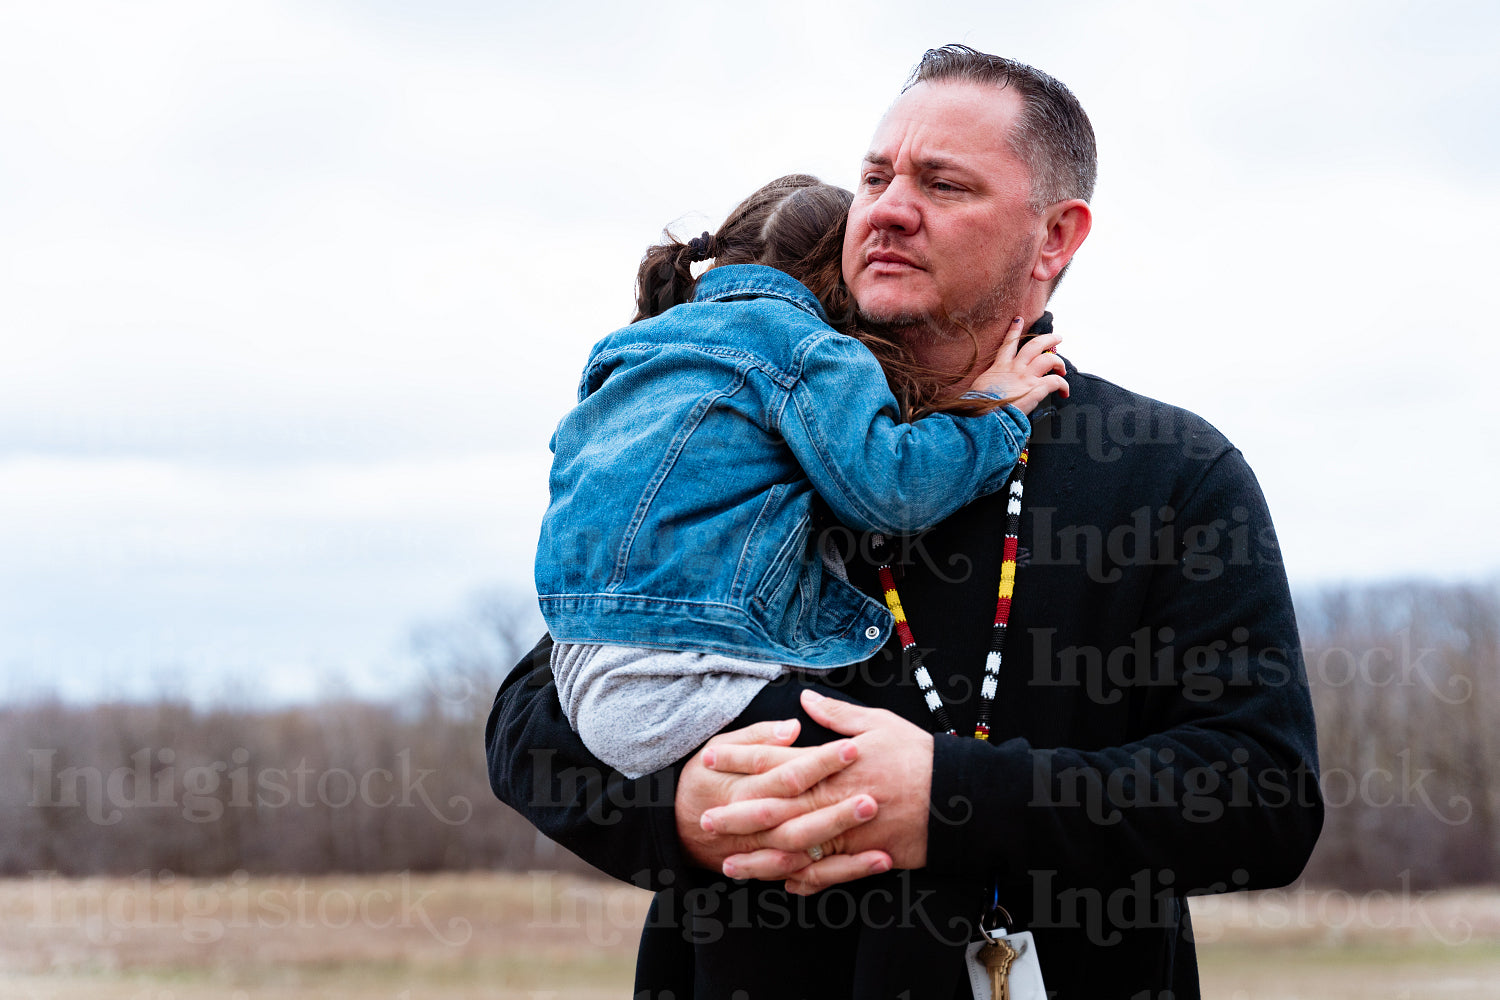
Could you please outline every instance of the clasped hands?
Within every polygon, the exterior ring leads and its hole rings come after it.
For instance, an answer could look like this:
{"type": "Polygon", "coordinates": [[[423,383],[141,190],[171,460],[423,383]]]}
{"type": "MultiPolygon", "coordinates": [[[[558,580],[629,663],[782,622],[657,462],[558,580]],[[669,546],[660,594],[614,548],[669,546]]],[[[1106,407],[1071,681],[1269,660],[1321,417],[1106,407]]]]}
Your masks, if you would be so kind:
{"type": "Polygon", "coordinates": [[[919,868],[925,866],[933,749],[933,735],[888,711],[862,706],[804,691],[801,696],[802,708],[818,723],[849,738],[820,746],[790,747],[800,727],[796,720],[760,723],[714,736],[683,768],[675,799],[676,826],[685,851],[694,863],[740,879],[785,880],[788,892],[807,895],[832,885],[897,868],[919,868]],[[814,863],[807,850],[821,846],[825,856],[814,863]]]}

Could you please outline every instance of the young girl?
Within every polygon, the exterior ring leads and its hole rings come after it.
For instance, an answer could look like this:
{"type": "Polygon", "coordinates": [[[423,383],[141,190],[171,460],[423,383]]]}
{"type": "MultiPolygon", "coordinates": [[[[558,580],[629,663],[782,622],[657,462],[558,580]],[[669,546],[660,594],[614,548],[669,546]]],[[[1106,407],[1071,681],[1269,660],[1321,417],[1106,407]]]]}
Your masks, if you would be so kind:
{"type": "Polygon", "coordinates": [[[552,440],[551,503],[543,521],[535,570],[540,606],[555,642],[551,663],[565,715],[594,755],[633,778],[680,760],[738,716],[766,684],[789,670],[822,671],[866,660],[887,642],[895,623],[887,609],[846,582],[840,561],[810,543],[815,492],[848,528],[894,534],[922,532],[977,497],[1003,488],[1030,430],[1027,415],[1049,391],[1067,391],[1051,335],[1021,345],[1018,318],[993,363],[962,397],[924,378],[897,341],[860,328],[839,272],[844,225],[852,194],[804,175],[789,175],[759,189],[736,208],[716,234],[650,248],[639,271],[636,321],[596,344],[580,381],[578,406],[561,422],[552,440]],[[715,263],[695,281],[690,264],[710,258],[715,263]]]}

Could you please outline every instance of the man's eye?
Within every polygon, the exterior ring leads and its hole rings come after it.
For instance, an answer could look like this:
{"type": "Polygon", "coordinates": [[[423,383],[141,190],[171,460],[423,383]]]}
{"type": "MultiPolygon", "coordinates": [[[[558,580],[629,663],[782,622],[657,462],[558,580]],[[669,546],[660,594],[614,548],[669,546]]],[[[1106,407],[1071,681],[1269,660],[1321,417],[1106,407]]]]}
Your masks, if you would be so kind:
{"type": "Polygon", "coordinates": [[[949,182],[943,181],[934,181],[931,186],[936,190],[944,192],[955,192],[959,190],[957,186],[949,182]]]}
{"type": "Polygon", "coordinates": [[[867,187],[873,187],[885,183],[885,178],[875,175],[867,175],[864,179],[864,185],[867,187]]]}

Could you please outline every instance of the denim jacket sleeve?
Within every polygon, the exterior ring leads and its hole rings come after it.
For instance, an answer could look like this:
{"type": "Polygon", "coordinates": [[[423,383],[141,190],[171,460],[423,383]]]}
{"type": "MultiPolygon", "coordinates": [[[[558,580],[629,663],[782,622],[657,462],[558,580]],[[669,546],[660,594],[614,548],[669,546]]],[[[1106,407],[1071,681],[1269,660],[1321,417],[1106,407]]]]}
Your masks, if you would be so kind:
{"type": "Polygon", "coordinates": [[[854,338],[830,334],[809,344],[800,374],[782,411],[779,429],[815,488],[843,523],[856,529],[899,534],[917,532],[933,526],[975,498],[1002,489],[1030,432],[1029,419],[1012,405],[975,418],[938,413],[910,423],[897,422],[898,405],[874,356],[854,338]]]}

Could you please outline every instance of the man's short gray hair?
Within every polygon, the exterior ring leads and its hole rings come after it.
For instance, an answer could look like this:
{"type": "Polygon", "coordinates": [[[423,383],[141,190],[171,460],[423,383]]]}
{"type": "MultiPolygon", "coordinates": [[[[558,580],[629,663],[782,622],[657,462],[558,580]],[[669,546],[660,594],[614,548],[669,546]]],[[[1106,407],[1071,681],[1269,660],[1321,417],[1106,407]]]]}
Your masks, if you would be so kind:
{"type": "Polygon", "coordinates": [[[962,82],[1015,88],[1022,100],[1022,108],[1009,137],[1014,152],[1027,164],[1031,176],[1029,207],[1038,214],[1054,202],[1076,198],[1088,202],[1092,197],[1097,171],[1097,150],[1092,125],[1075,95],[1057,79],[1024,63],[980,52],[967,46],[952,44],[927,50],[904,86],[903,93],[919,83],[962,82]]]}

